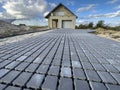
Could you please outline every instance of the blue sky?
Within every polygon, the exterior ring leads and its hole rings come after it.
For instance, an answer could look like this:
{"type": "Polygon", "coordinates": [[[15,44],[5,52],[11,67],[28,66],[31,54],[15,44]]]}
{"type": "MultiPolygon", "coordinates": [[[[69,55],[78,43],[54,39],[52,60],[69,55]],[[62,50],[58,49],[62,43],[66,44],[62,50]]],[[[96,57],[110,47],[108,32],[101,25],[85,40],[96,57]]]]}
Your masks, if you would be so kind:
{"type": "Polygon", "coordinates": [[[48,13],[60,3],[62,3],[72,11],[78,16],[78,20],[77,18],[76,23],[77,25],[81,24],[85,24],[91,22],[97,23],[100,20],[104,20],[105,22],[105,24],[113,26],[120,25],[120,0],[0,0],[0,19],[9,19],[16,20],[12,23],[17,24],[24,23],[28,25],[47,25],[47,20],[43,17],[48,13]]]}

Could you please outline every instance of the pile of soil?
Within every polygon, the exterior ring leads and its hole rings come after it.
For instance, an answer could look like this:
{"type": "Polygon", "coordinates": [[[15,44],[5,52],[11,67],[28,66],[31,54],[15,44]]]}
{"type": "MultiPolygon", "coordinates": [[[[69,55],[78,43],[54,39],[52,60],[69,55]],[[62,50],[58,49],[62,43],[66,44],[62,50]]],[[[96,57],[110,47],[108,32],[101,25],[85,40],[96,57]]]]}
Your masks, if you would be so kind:
{"type": "Polygon", "coordinates": [[[98,28],[95,33],[96,35],[108,38],[113,39],[119,41],[120,41],[120,31],[108,30],[102,28],[98,28]]]}

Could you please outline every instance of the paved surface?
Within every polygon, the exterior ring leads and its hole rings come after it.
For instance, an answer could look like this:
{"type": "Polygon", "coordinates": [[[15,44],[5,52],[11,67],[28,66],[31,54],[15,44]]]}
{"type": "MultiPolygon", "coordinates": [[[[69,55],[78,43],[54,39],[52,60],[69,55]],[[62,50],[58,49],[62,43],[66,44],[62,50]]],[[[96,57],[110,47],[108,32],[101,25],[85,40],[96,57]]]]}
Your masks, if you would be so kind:
{"type": "Polygon", "coordinates": [[[87,31],[63,30],[56,30],[45,34],[22,41],[11,44],[0,46],[0,90],[28,90],[32,89],[53,90],[120,90],[120,43],[118,42],[103,38],[87,33],[87,31]]]}

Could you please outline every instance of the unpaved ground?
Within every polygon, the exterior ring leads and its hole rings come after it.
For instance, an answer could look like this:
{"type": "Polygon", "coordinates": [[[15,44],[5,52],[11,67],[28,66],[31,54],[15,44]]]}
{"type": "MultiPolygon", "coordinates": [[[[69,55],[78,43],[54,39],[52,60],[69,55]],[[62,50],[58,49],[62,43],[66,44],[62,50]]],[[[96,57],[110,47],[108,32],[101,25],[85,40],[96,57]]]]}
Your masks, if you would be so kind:
{"type": "Polygon", "coordinates": [[[43,34],[51,31],[52,30],[48,31],[45,31],[33,33],[21,35],[12,37],[8,37],[3,39],[0,39],[0,45],[2,45],[15,42],[20,41],[25,39],[30,38],[34,36],[42,35],[43,34]]]}
{"type": "Polygon", "coordinates": [[[103,37],[108,38],[113,40],[118,41],[120,42],[120,31],[107,30],[106,30],[99,28],[96,32],[97,35],[103,37]]]}

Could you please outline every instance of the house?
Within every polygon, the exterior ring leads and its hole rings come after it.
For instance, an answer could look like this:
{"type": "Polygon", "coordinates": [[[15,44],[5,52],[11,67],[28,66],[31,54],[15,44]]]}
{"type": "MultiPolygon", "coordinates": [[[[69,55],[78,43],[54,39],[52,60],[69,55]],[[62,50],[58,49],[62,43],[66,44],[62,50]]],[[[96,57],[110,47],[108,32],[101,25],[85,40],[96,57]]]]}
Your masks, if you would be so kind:
{"type": "Polygon", "coordinates": [[[60,3],[58,6],[57,6],[49,13],[48,14],[45,18],[49,19],[48,20],[48,25],[50,29],[61,28],[68,28],[75,29],[75,25],[77,16],[65,6],[64,5],[60,3]]]}

